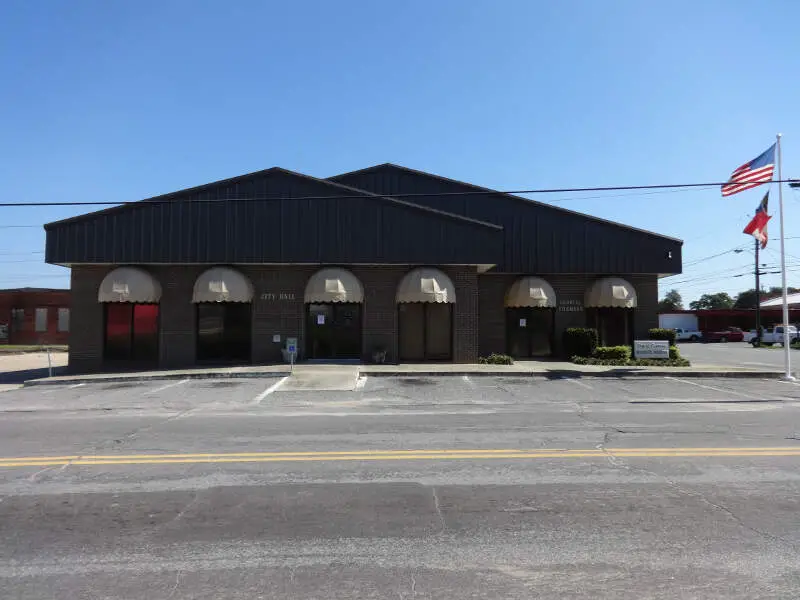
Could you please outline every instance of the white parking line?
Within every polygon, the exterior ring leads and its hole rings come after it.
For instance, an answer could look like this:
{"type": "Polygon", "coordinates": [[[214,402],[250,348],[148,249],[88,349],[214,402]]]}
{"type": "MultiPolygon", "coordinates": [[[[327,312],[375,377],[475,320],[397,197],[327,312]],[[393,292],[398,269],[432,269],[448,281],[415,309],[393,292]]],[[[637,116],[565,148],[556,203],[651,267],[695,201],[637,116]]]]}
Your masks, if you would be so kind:
{"type": "Polygon", "coordinates": [[[142,395],[147,395],[157,393],[166,389],[180,385],[181,385],[189,381],[189,379],[184,379],[179,381],[170,383],[146,392],[142,395]]]}
{"type": "Polygon", "coordinates": [[[367,376],[365,375],[360,375],[357,380],[354,389],[356,391],[364,390],[363,389],[365,386],[367,380],[367,376]]]}
{"type": "Polygon", "coordinates": [[[275,383],[257,395],[251,402],[251,404],[256,405],[261,403],[263,399],[277,390],[289,379],[289,376],[285,376],[275,383]]]}
{"type": "Polygon", "coordinates": [[[764,366],[777,368],[776,365],[760,362],[742,362],[741,364],[745,365],[764,366]]]}
{"type": "Polygon", "coordinates": [[[67,387],[70,389],[72,389],[85,386],[87,384],[85,383],[77,383],[79,384],[74,384],[67,387]]]}
{"type": "Polygon", "coordinates": [[[727,394],[732,394],[752,399],[760,399],[759,397],[751,394],[747,394],[727,389],[697,383],[689,380],[668,376],[664,378],[686,384],[702,388],[720,392],[727,394]]]}
{"type": "Polygon", "coordinates": [[[574,378],[565,377],[561,379],[567,381],[584,388],[586,389],[593,390],[593,387],[588,384],[584,382],[574,378]]]}

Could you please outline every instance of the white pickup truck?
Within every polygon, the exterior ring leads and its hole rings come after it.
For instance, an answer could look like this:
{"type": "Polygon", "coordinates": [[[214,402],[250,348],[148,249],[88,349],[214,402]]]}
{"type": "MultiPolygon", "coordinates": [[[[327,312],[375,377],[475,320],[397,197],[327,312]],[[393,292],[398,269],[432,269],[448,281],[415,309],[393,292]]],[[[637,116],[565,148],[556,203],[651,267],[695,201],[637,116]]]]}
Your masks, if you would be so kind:
{"type": "MultiPolygon", "coordinates": [[[[755,348],[758,344],[769,346],[776,344],[782,345],[784,340],[784,326],[774,326],[776,327],[763,329],[763,333],[760,340],[759,340],[754,329],[745,337],[745,341],[749,341],[755,348]]],[[[799,335],[797,327],[790,325],[788,328],[790,342],[797,340],[799,335]]]]}
{"type": "Polygon", "coordinates": [[[702,334],[700,331],[688,329],[678,328],[673,329],[676,333],[676,341],[690,341],[694,342],[698,341],[702,339],[702,334]]]}

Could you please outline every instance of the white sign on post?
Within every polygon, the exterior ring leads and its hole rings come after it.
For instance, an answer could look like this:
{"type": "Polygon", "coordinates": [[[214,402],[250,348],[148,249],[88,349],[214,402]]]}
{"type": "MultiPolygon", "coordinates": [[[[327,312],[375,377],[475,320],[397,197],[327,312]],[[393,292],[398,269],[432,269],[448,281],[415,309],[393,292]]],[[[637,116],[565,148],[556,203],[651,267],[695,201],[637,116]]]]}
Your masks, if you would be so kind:
{"type": "Polygon", "coordinates": [[[634,340],[634,358],[651,359],[669,359],[669,342],[664,340],[634,340]]]}

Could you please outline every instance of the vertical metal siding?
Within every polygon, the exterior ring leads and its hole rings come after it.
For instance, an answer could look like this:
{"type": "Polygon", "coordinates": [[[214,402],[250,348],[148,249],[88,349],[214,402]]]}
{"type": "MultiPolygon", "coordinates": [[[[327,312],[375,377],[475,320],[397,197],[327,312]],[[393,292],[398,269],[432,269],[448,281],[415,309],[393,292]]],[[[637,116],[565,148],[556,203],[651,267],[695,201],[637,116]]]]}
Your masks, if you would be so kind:
{"type": "Polygon", "coordinates": [[[439,215],[371,196],[322,198],[318,196],[347,195],[323,182],[318,182],[280,172],[270,172],[249,183],[234,184],[177,197],[167,202],[146,202],[50,227],[47,232],[48,261],[53,262],[88,263],[368,263],[495,264],[502,261],[503,229],[439,215]],[[198,198],[230,198],[223,202],[189,202],[198,198]],[[229,199],[243,197],[268,198],[263,200],[229,199]]]}
{"type": "MultiPolygon", "coordinates": [[[[612,224],[532,203],[526,206],[524,201],[499,194],[452,196],[415,196],[406,199],[418,204],[502,225],[505,238],[504,262],[497,270],[509,272],[554,273],[673,273],[681,271],[681,242],[612,224]],[[667,259],[667,252],[672,252],[673,258],[667,259]]],[[[331,179],[344,184],[382,194],[431,194],[462,191],[475,192],[474,188],[423,174],[412,173],[392,166],[388,166],[331,179]]]]}

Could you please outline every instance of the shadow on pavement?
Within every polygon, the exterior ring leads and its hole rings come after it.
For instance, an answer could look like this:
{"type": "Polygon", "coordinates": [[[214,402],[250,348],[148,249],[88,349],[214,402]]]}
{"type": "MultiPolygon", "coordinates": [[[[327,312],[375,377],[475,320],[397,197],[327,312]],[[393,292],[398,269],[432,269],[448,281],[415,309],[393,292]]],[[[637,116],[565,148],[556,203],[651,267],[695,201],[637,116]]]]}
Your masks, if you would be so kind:
{"type": "MultiPolygon", "coordinates": [[[[21,384],[28,380],[48,377],[48,367],[33,369],[19,370],[0,373],[0,383],[7,384],[21,384]]],[[[63,375],[66,374],[66,366],[61,366],[57,367],[53,367],[53,376],[63,375]]]]}

